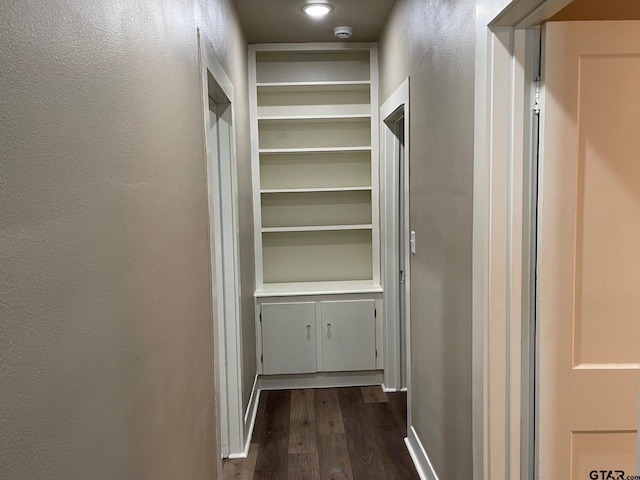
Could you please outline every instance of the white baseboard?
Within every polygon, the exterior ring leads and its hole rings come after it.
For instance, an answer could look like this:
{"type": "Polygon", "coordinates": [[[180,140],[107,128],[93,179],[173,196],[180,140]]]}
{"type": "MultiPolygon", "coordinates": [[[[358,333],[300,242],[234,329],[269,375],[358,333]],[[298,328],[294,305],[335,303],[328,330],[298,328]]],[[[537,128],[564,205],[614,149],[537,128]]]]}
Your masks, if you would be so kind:
{"type": "Polygon", "coordinates": [[[230,453],[228,459],[236,459],[247,458],[257,415],[260,395],[261,391],[258,387],[258,375],[256,375],[254,379],[252,390],[247,409],[244,418],[244,425],[245,443],[243,452],[234,453],[230,453]]]}
{"type": "Polygon", "coordinates": [[[248,457],[248,452],[243,452],[239,453],[230,453],[228,457],[226,458],[231,459],[244,459],[248,457]]]}
{"type": "Polygon", "coordinates": [[[387,387],[383,382],[381,385],[383,391],[389,393],[397,392],[398,390],[395,388],[391,388],[387,387]]]}
{"type": "Polygon", "coordinates": [[[414,428],[410,426],[407,438],[405,438],[405,442],[421,480],[439,480],[437,475],[414,428]]]}
{"type": "Polygon", "coordinates": [[[258,387],[258,381],[259,375],[256,374],[253,384],[252,389],[251,395],[249,400],[247,410],[245,413],[244,421],[245,427],[245,436],[249,437],[251,436],[246,434],[253,428],[253,424],[255,420],[259,398],[260,391],[258,387]]]}
{"type": "Polygon", "coordinates": [[[383,375],[382,371],[364,371],[360,372],[322,372],[314,374],[274,375],[260,375],[259,382],[259,387],[260,391],[267,390],[315,388],[343,387],[354,386],[380,385],[382,383],[383,375]]]}

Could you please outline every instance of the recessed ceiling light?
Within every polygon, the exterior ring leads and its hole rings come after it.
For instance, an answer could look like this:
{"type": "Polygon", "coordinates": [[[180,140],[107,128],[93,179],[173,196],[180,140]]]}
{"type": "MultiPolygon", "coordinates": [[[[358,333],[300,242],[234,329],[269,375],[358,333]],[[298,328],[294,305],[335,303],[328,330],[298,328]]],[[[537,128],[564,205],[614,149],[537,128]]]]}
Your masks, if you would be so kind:
{"type": "Polygon", "coordinates": [[[302,9],[306,14],[315,17],[320,17],[324,16],[333,10],[333,8],[330,4],[322,3],[310,3],[303,6],[302,9]]]}

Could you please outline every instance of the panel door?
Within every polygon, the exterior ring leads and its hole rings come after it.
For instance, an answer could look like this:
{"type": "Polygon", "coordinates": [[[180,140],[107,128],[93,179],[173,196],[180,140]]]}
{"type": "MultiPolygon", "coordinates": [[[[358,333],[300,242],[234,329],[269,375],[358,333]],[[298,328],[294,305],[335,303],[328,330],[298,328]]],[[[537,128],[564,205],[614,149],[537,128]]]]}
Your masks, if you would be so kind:
{"type": "Polygon", "coordinates": [[[354,301],[321,301],[322,355],[322,371],[341,371],[372,370],[376,368],[375,335],[375,300],[358,300],[354,301]]]}
{"type": "Polygon", "coordinates": [[[261,305],[262,318],[262,336],[263,374],[316,373],[316,325],[315,302],[292,303],[265,304],[261,305]]]}
{"type": "Polygon", "coordinates": [[[539,478],[581,480],[592,478],[624,478],[635,473],[635,465],[640,345],[640,22],[571,22],[546,24],[543,69],[542,152],[539,230],[538,322],[539,334],[539,478]]]}

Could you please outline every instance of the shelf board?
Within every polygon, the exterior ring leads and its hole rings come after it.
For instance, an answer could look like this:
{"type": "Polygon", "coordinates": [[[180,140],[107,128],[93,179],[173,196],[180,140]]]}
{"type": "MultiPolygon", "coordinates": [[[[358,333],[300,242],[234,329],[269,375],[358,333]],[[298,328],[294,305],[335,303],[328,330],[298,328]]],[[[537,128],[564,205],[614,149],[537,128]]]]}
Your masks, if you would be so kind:
{"type": "Polygon", "coordinates": [[[334,187],[290,188],[281,188],[263,189],[259,192],[262,194],[287,193],[305,193],[328,192],[339,192],[362,191],[371,191],[373,187],[369,186],[360,186],[358,187],[334,187]]]}
{"type": "Polygon", "coordinates": [[[263,233],[297,232],[331,231],[350,230],[372,230],[372,224],[348,224],[346,225],[337,225],[315,226],[304,226],[282,227],[265,227],[261,229],[263,233]]]}
{"type": "Polygon", "coordinates": [[[366,79],[361,81],[321,81],[299,82],[262,82],[256,83],[256,88],[275,87],[321,87],[344,86],[368,86],[372,83],[366,79]]]}
{"type": "Polygon", "coordinates": [[[374,284],[372,280],[361,280],[357,281],[337,281],[315,282],[283,283],[264,284],[261,288],[255,290],[254,297],[271,297],[288,296],[311,295],[347,294],[368,293],[379,293],[384,291],[381,285],[374,284]]]}
{"type": "Polygon", "coordinates": [[[341,124],[345,123],[366,124],[370,123],[371,115],[367,114],[345,114],[309,115],[293,115],[271,116],[266,116],[258,117],[258,121],[262,124],[276,126],[280,124],[288,127],[293,121],[297,124],[341,124]]]}
{"type": "Polygon", "coordinates": [[[264,149],[266,148],[259,149],[259,154],[285,154],[292,153],[290,154],[303,153],[320,153],[343,152],[364,152],[373,150],[370,146],[354,146],[352,147],[328,147],[294,148],[272,149],[264,149]]]}
{"type": "Polygon", "coordinates": [[[327,114],[325,115],[285,115],[277,116],[279,115],[258,116],[258,121],[308,121],[310,122],[318,120],[338,120],[361,119],[371,119],[371,114],[327,114]]]}

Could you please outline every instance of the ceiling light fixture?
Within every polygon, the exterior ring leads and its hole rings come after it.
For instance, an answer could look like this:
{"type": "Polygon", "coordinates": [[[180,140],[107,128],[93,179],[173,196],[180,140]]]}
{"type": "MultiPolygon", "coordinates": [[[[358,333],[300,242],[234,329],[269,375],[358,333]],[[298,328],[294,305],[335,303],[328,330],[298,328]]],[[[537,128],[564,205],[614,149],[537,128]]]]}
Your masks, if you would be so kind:
{"type": "Polygon", "coordinates": [[[323,3],[309,3],[302,7],[303,12],[310,16],[317,18],[322,17],[326,15],[333,10],[333,6],[329,4],[323,3]]]}

